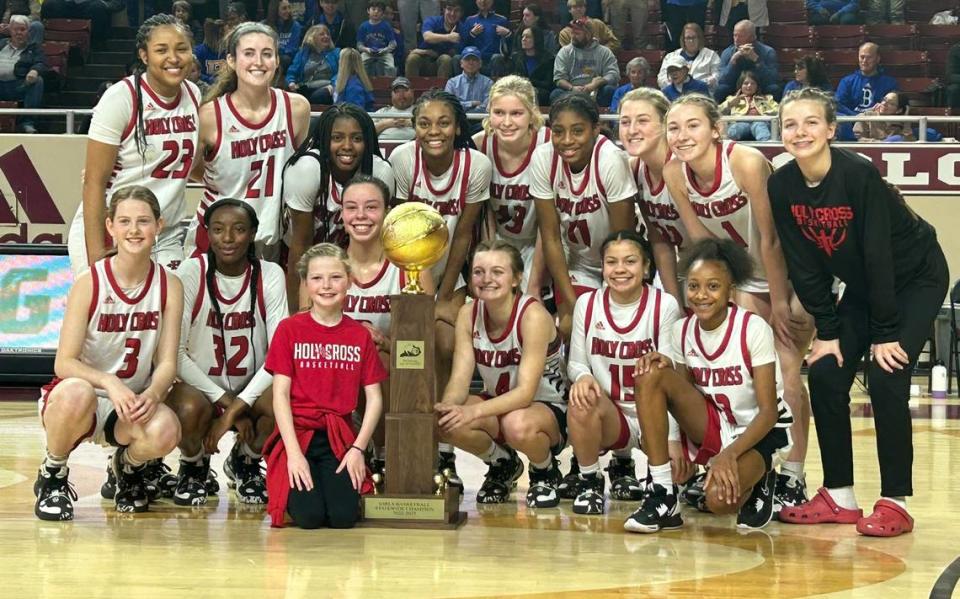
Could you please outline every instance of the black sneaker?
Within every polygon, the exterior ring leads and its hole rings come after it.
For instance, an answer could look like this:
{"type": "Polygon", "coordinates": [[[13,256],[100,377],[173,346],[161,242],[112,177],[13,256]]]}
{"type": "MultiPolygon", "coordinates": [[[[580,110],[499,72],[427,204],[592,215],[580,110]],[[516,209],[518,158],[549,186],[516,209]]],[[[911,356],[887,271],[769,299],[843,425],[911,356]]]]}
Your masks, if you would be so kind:
{"type": "Polygon", "coordinates": [[[673,485],[674,493],[668,494],[666,488],[653,483],[649,492],[643,500],[641,504],[624,522],[624,529],[631,532],[646,533],[652,533],[662,530],[668,530],[680,528],[684,522],[681,515],[676,485],[673,485]]]}
{"type": "Polygon", "coordinates": [[[107,478],[100,488],[101,497],[105,499],[114,499],[116,491],[116,478],[111,467],[112,459],[111,455],[106,467],[107,478]]]}
{"type": "Polygon", "coordinates": [[[620,500],[639,501],[643,496],[644,486],[637,480],[635,461],[631,458],[623,458],[613,455],[606,469],[611,482],[611,499],[620,500]]]}
{"type": "Polygon", "coordinates": [[[557,488],[558,496],[563,499],[573,499],[578,495],[577,487],[580,473],[579,466],[576,456],[571,456],[570,469],[567,475],[563,477],[557,488]]]}
{"type": "Polygon", "coordinates": [[[123,463],[122,457],[126,449],[117,449],[110,464],[117,482],[115,498],[116,511],[124,513],[134,513],[147,512],[149,505],[149,501],[143,483],[143,473],[147,464],[135,468],[123,463]]]}
{"type": "Polygon", "coordinates": [[[213,496],[218,494],[220,489],[220,484],[218,480],[216,472],[210,467],[210,456],[204,455],[203,460],[203,464],[207,472],[207,477],[205,482],[206,492],[208,497],[213,496]]]}
{"type": "Polygon", "coordinates": [[[180,460],[176,486],[173,495],[174,504],[182,506],[200,506],[206,504],[208,494],[206,485],[208,465],[202,458],[199,463],[180,460]]]}
{"type": "Polygon", "coordinates": [[[498,460],[490,465],[484,481],[477,494],[477,502],[483,504],[496,504],[505,502],[509,497],[511,491],[516,485],[517,481],[523,473],[523,464],[514,449],[508,448],[509,458],[498,460]]]}
{"type": "Polygon", "coordinates": [[[701,512],[709,513],[706,503],[706,497],[704,487],[706,476],[706,472],[701,472],[696,475],[685,483],[685,487],[681,495],[683,502],[701,512]]]}
{"type": "Polygon", "coordinates": [[[798,478],[785,474],[777,474],[775,494],[774,509],[775,515],[779,513],[782,507],[794,507],[807,502],[807,498],[805,481],[805,477],[798,478]]]}
{"type": "Polygon", "coordinates": [[[577,514],[588,515],[594,515],[603,514],[605,510],[605,501],[604,492],[605,480],[600,472],[587,475],[578,475],[578,493],[573,502],[573,512],[577,514]]]}
{"type": "Polygon", "coordinates": [[[224,471],[230,481],[229,485],[235,489],[239,502],[246,504],[265,504],[267,500],[265,474],[261,465],[261,460],[244,455],[240,450],[240,444],[236,443],[224,464],[224,471]]]}
{"type": "Polygon", "coordinates": [[[73,520],[74,514],[73,502],[79,498],[73,486],[68,480],[69,470],[68,466],[56,467],[51,467],[44,464],[40,467],[34,487],[37,498],[35,505],[35,514],[39,519],[49,521],[68,521],[73,520]]]}
{"type": "Polygon", "coordinates": [[[776,470],[770,470],[755,485],[750,496],[740,509],[737,518],[737,527],[743,529],[760,529],[766,526],[772,518],[777,475],[776,470]]]}
{"type": "Polygon", "coordinates": [[[530,483],[526,497],[527,506],[533,508],[552,508],[558,506],[560,498],[557,492],[557,487],[561,481],[562,477],[557,460],[551,456],[551,464],[547,469],[541,470],[531,466],[528,471],[530,483]]]}
{"type": "Polygon", "coordinates": [[[155,501],[162,497],[169,498],[173,496],[178,484],[178,477],[173,473],[171,468],[164,463],[162,459],[158,458],[146,463],[143,474],[143,480],[144,488],[150,501],[155,501]]]}
{"type": "Polygon", "coordinates": [[[456,470],[456,465],[455,454],[452,452],[446,452],[440,451],[438,459],[438,472],[446,478],[447,485],[459,488],[462,494],[464,487],[463,482],[456,470]]]}

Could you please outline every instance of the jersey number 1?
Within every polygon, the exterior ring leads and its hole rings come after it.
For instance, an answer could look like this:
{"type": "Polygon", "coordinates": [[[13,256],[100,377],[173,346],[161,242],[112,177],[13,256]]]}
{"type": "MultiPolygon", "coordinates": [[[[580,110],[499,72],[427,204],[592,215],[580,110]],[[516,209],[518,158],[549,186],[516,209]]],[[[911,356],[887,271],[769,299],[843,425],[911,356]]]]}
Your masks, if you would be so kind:
{"type": "Polygon", "coordinates": [[[611,399],[615,401],[633,402],[634,397],[633,393],[635,374],[635,365],[626,365],[621,368],[618,364],[610,364],[611,393],[611,399]]]}

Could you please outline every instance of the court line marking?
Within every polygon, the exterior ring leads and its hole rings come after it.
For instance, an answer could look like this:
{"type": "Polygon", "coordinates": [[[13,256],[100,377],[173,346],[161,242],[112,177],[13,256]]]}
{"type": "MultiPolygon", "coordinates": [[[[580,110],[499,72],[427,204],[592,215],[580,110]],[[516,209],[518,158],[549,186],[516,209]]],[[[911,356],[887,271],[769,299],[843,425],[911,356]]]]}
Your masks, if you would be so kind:
{"type": "Polygon", "coordinates": [[[938,578],[929,596],[929,599],[949,599],[953,596],[953,592],[960,578],[960,556],[947,566],[938,578]]]}

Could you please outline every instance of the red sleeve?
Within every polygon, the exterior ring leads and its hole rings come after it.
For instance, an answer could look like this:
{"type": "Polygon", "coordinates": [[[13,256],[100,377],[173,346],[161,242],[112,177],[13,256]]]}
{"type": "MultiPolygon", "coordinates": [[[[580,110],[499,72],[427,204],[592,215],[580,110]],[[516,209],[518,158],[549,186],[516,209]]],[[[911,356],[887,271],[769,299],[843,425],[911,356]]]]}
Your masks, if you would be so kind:
{"type": "Polygon", "coordinates": [[[292,378],[294,373],[291,331],[289,324],[289,318],[280,322],[270,343],[264,367],[271,375],[281,374],[292,378]]]}
{"type": "Polygon", "coordinates": [[[381,382],[388,378],[388,372],[383,365],[377,348],[369,332],[364,329],[363,331],[365,335],[362,362],[363,371],[361,377],[361,382],[363,386],[381,382]]]}

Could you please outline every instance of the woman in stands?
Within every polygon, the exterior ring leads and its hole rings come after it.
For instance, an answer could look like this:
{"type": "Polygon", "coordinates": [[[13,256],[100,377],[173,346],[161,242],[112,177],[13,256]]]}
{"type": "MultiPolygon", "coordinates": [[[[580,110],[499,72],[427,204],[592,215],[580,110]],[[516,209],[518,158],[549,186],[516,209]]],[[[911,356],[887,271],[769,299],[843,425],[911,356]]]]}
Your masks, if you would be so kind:
{"type": "Polygon", "coordinates": [[[329,105],[333,103],[333,85],[338,72],[340,57],[340,49],[334,46],[327,25],[315,25],[308,30],[304,36],[302,45],[286,72],[285,80],[288,90],[302,94],[310,100],[311,104],[329,105]]]}
{"type": "Polygon", "coordinates": [[[34,487],[37,498],[34,512],[40,520],[72,520],[77,494],[68,479],[67,459],[83,440],[118,447],[110,466],[116,480],[115,503],[117,512],[144,512],[149,504],[144,481],[147,460],[161,459],[175,448],[180,438],[180,427],[175,414],[163,401],[177,374],[177,347],[183,299],[180,281],[150,259],[154,244],[163,226],[161,206],[155,195],[144,186],[130,186],[114,190],[106,215],[106,229],[114,241],[115,253],[99,260],[78,277],[69,294],[55,364],[56,378],[43,388],[39,404],[41,421],[46,433],[46,456],[34,487]]]}
{"type": "Polygon", "coordinates": [[[328,108],[315,123],[307,140],[290,159],[283,173],[283,198],[289,213],[290,225],[287,284],[288,299],[293,312],[305,306],[308,299],[299,295],[300,285],[295,266],[303,252],[316,243],[327,241],[345,248],[348,240],[341,217],[343,186],[355,175],[361,173],[375,176],[386,184],[392,197],[394,185],[394,175],[390,165],[382,158],[375,126],[370,116],[360,107],[350,104],[340,104],[328,108]]]}
{"type": "Polygon", "coordinates": [[[238,437],[225,464],[225,471],[241,503],[262,504],[266,502],[265,482],[261,470],[261,448],[274,427],[271,388],[272,377],[263,368],[269,342],[281,320],[287,317],[284,275],[280,266],[256,258],[253,241],[259,224],[253,207],[241,200],[227,198],[216,201],[203,215],[211,246],[205,254],[185,262],[178,274],[183,283],[186,308],[181,331],[178,373],[181,380],[173,386],[167,403],[177,413],[182,429],[180,468],[173,498],[178,505],[201,505],[206,502],[210,455],[216,452],[220,440],[227,431],[236,428],[238,437]]]}
{"type": "Polygon", "coordinates": [[[774,224],[766,184],[772,170],[771,163],[756,149],[722,139],[719,110],[714,100],[698,94],[691,94],[675,101],[666,115],[667,140],[675,158],[664,167],[664,178],[691,241],[709,238],[730,239],[748,251],[756,266],[754,278],[737,286],[735,301],[768,321],[775,332],[777,353],[784,376],[784,398],[790,406],[795,418],[792,453],[782,467],[777,486],[777,500],[780,505],[792,506],[805,501],[804,465],[809,427],[809,398],[800,373],[802,361],[812,336],[813,324],[789,285],[783,254],[774,224]]]}
{"type": "Polygon", "coordinates": [[[456,343],[453,358],[453,370],[440,402],[436,404],[442,440],[480,457],[490,467],[477,496],[477,503],[503,503],[524,470],[517,451],[528,456],[530,483],[525,503],[530,507],[549,508],[559,504],[557,489],[561,477],[556,456],[565,446],[566,378],[563,371],[562,342],[551,316],[539,301],[522,293],[520,288],[523,264],[519,250],[502,240],[480,242],[472,260],[470,279],[476,301],[461,308],[456,321],[456,343]],[[485,387],[481,395],[470,395],[469,390],[475,368],[479,371],[485,387]]]}
{"type": "Polygon", "coordinates": [[[771,176],[768,186],[790,276],[803,305],[815,318],[817,335],[808,357],[810,388],[824,474],[824,485],[808,503],[780,511],[780,520],[796,524],[855,523],[861,535],[894,536],[913,530],[913,519],[906,510],[906,497],[912,495],[912,435],[909,391],[912,370],[946,294],[949,280],[947,264],[933,227],[914,213],[897,189],[884,181],[873,164],[852,152],[829,146],[837,127],[835,102],[831,95],[815,89],[805,89],[788,96],[780,111],[784,147],[795,159],[771,176]],[[864,517],[855,497],[849,405],[849,392],[857,367],[868,347],[872,356],[867,369],[870,383],[869,392],[875,420],[882,495],[870,516],[864,517]],[[846,283],[838,304],[830,289],[835,277],[846,283]]]}
{"type": "Polygon", "coordinates": [[[255,241],[259,255],[272,261],[278,261],[282,231],[282,205],[281,190],[283,166],[308,134],[310,106],[305,97],[274,88],[279,65],[277,35],[269,26],[246,21],[233,29],[226,42],[227,63],[210,89],[200,110],[200,149],[202,174],[205,190],[188,233],[185,249],[197,257],[207,251],[209,242],[203,216],[207,207],[220,198],[240,198],[254,207],[259,223],[255,241]]]}

